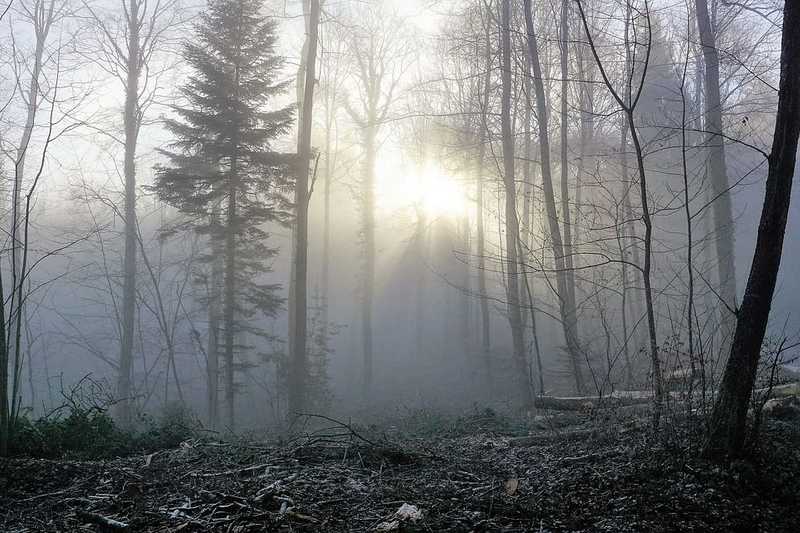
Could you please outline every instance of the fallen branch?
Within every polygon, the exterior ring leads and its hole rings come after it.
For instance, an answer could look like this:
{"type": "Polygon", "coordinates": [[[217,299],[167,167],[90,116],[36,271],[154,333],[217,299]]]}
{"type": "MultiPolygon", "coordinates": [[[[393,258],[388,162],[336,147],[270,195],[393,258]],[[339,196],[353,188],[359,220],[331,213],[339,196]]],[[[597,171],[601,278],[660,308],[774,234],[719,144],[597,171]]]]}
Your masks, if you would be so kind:
{"type": "Polygon", "coordinates": [[[310,418],[319,418],[330,422],[347,430],[350,435],[372,446],[377,446],[377,444],[358,433],[350,424],[335,419],[324,415],[309,413],[295,413],[299,416],[304,416],[310,418]]]}
{"type": "Polygon", "coordinates": [[[190,477],[200,477],[202,478],[217,477],[235,475],[239,475],[265,469],[274,465],[267,463],[247,467],[219,472],[202,473],[198,472],[191,472],[187,475],[190,477]]]}
{"type": "Polygon", "coordinates": [[[77,516],[88,522],[101,526],[102,529],[113,531],[125,531],[129,530],[129,524],[95,513],[79,510],[76,512],[77,516]]]}

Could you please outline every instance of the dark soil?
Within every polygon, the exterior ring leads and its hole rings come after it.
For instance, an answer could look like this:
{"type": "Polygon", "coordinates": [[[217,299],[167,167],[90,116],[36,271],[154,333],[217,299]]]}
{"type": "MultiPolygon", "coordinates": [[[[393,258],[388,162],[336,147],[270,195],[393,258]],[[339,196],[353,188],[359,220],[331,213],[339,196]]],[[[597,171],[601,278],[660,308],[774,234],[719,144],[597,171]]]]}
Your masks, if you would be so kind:
{"type": "Polygon", "coordinates": [[[684,429],[674,427],[658,437],[643,429],[598,426],[590,437],[570,438],[572,430],[536,432],[545,438],[536,446],[518,446],[519,430],[485,417],[448,426],[448,430],[412,436],[402,427],[383,431],[380,437],[343,427],[325,430],[282,445],[188,441],[178,448],[147,455],[103,461],[61,461],[17,458],[0,462],[0,530],[10,532],[35,531],[452,531],[565,531],[662,532],[687,531],[800,532],[800,430],[796,424],[772,422],[765,428],[758,460],[723,468],[698,460],[684,429]],[[394,515],[405,502],[422,511],[418,520],[394,515]]]}

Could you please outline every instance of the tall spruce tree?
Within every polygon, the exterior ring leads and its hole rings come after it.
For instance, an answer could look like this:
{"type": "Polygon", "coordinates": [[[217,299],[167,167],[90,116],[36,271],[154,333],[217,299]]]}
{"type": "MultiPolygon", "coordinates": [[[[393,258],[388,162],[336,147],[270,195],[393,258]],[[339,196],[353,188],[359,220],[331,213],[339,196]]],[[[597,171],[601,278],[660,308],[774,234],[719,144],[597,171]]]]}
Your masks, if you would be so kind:
{"type": "Polygon", "coordinates": [[[275,21],[260,14],[262,0],[211,0],[196,26],[197,38],[185,46],[183,56],[194,72],[182,90],[186,104],[172,107],[178,119],[166,120],[166,126],[175,139],[163,154],[171,164],[157,168],[154,189],[162,199],[192,218],[195,231],[207,236],[210,242],[207,261],[213,261],[215,253],[222,253],[222,283],[220,301],[208,303],[221,306],[220,343],[227,419],[223,425],[234,426],[235,372],[244,364],[245,336],[263,334],[255,319],[260,314],[274,315],[283,303],[278,294],[279,285],[265,283],[269,260],[278,250],[267,245],[266,224],[271,222],[288,223],[291,205],[286,195],[292,189],[292,156],[271,151],[271,142],[291,128],[294,112],[293,106],[267,111],[270,101],[287,88],[287,84],[275,81],[284,60],[275,53],[277,39],[275,21]]]}

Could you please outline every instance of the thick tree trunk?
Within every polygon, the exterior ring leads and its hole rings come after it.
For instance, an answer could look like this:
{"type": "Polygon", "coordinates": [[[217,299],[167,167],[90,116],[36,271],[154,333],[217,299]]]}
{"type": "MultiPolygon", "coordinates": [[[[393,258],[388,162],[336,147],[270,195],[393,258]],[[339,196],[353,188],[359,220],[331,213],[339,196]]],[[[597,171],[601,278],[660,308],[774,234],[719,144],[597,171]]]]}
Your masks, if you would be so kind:
{"type": "Polygon", "coordinates": [[[577,336],[577,324],[574,301],[570,296],[569,282],[564,257],[564,248],[556,208],[551,168],[547,110],[537,41],[532,16],[531,0],[525,0],[524,4],[528,46],[533,75],[537,111],[543,195],[553,249],[559,305],[562,325],[576,388],[580,394],[585,389],[582,372],[582,358],[577,336]]]}
{"type": "Polygon", "coordinates": [[[125,144],[124,149],[124,177],[125,181],[124,202],[125,223],[124,238],[125,238],[122,310],[121,339],[118,381],[119,413],[120,422],[124,425],[130,425],[132,421],[132,397],[133,345],[136,298],[137,246],[136,187],[136,173],[135,162],[139,125],[139,87],[140,69],[139,0],[130,0],[127,13],[128,22],[127,79],[125,89],[126,93],[124,115],[125,144]]]}
{"type": "MultiPolygon", "coordinates": [[[[695,0],[695,8],[705,67],[704,71],[705,107],[705,128],[707,132],[706,144],[709,154],[707,169],[711,185],[712,205],[716,237],[715,242],[720,287],[719,294],[728,307],[736,308],[736,287],[734,255],[734,227],[731,198],[727,174],[725,150],[722,127],[722,104],[720,94],[719,54],[716,47],[714,31],[710,19],[707,0],[695,0]]],[[[722,333],[725,338],[722,346],[728,346],[735,325],[736,317],[723,310],[721,317],[722,333]]]]}
{"type": "Polygon", "coordinates": [[[294,272],[294,318],[292,322],[293,329],[290,333],[293,339],[290,369],[288,398],[289,416],[304,411],[307,394],[307,301],[308,238],[309,178],[311,155],[311,133],[312,127],[319,17],[319,0],[309,0],[307,7],[307,31],[306,54],[304,58],[304,84],[298,140],[299,167],[296,179],[295,196],[296,208],[294,272]]]}
{"type": "Polygon", "coordinates": [[[800,1],[786,0],[784,10],[780,83],[777,115],[767,177],[765,196],[750,273],[738,315],[729,357],[723,376],[719,395],[712,414],[709,435],[704,451],[707,456],[717,458],[734,458],[742,453],[745,441],[747,410],[753,387],[781,260],[800,132],[800,33],[795,31],[800,23],[800,1]]]}
{"type": "Polygon", "coordinates": [[[506,252],[507,256],[507,295],[509,319],[513,345],[516,377],[518,381],[518,391],[525,407],[530,406],[531,400],[527,360],[524,341],[520,305],[518,248],[519,242],[519,222],[516,210],[516,194],[514,148],[515,141],[511,123],[511,42],[510,38],[511,12],[510,0],[504,0],[502,6],[502,92],[501,119],[504,171],[505,199],[506,252]]]}

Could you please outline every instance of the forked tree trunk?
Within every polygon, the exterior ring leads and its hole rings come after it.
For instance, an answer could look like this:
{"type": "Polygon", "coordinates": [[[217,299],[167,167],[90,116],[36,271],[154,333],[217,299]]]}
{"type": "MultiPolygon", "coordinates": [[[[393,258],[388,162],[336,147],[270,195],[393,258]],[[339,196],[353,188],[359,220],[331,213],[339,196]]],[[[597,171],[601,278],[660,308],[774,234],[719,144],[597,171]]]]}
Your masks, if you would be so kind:
{"type": "Polygon", "coordinates": [[[784,7],[780,86],[773,142],[770,156],[764,201],[750,273],[737,320],[729,357],[723,376],[719,395],[712,414],[709,435],[704,451],[706,456],[722,459],[738,457],[743,451],[746,433],[746,418],[770,311],[781,260],[800,132],[800,32],[796,31],[800,22],[800,0],[787,0],[784,7]]]}
{"type": "MultiPolygon", "coordinates": [[[[641,271],[643,280],[653,384],[653,427],[658,428],[662,410],[664,393],[662,379],[656,328],[652,285],[651,280],[653,230],[652,217],[649,207],[648,175],[645,168],[644,153],[638,135],[635,119],[635,111],[644,87],[650,60],[650,54],[652,47],[652,33],[650,12],[646,9],[643,13],[647,26],[645,49],[645,57],[642,63],[642,70],[636,90],[633,89],[633,78],[630,74],[626,78],[625,93],[621,95],[614,87],[600,58],[593,38],[581,0],[577,0],[577,4],[587,41],[598,69],[608,90],[625,116],[634,149],[639,179],[639,195],[642,213],[641,218],[645,230],[644,241],[644,256],[641,271]]],[[[628,25],[631,15],[630,3],[626,11],[625,30],[626,64],[631,62],[628,25]]],[[[626,72],[633,72],[626,67],[626,72]]]]}

